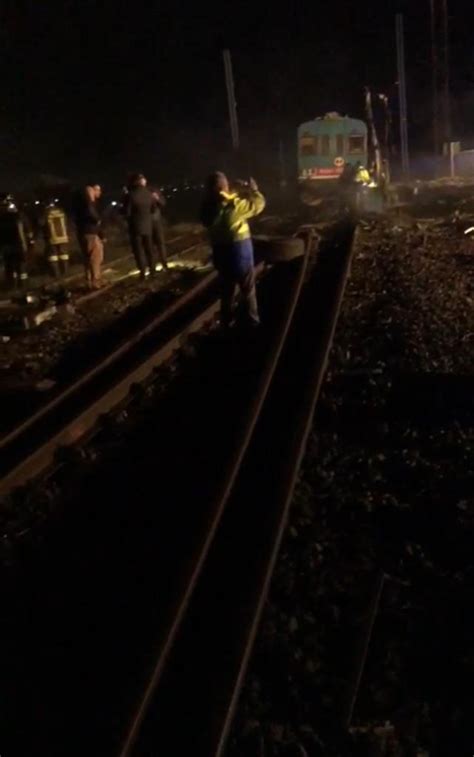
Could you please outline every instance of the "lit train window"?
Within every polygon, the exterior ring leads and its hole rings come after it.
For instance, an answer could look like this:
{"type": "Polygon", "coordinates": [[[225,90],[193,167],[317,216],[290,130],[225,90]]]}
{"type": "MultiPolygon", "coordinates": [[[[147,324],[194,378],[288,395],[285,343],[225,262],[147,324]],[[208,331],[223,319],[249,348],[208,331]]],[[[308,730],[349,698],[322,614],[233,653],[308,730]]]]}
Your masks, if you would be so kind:
{"type": "Polygon", "coordinates": [[[342,155],[344,152],[344,135],[340,134],[336,135],[336,151],[338,156],[342,155]]]}
{"type": "Polygon", "coordinates": [[[317,154],[317,138],[313,136],[309,135],[303,135],[300,140],[300,154],[309,156],[317,154]]]}
{"type": "Polygon", "coordinates": [[[325,156],[329,155],[330,151],[330,139],[329,135],[322,135],[321,140],[321,155],[325,156]]]}
{"type": "Polygon", "coordinates": [[[359,153],[363,153],[365,145],[365,140],[363,136],[358,136],[352,135],[354,136],[349,136],[348,143],[348,151],[350,154],[359,153]]]}

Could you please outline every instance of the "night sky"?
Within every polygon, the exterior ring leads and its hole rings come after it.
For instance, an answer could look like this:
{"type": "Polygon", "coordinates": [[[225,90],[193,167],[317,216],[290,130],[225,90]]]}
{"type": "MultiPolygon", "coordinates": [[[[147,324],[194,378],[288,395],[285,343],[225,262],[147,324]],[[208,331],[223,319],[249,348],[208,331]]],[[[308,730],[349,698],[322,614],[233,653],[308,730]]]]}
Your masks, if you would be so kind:
{"type": "MultiPolygon", "coordinates": [[[[41,174],[52,174],[78,183],[92,178],[111,186],[121,183],[128,171],[143,170],[161,182],[199,177],[218,165],[226,166],[230,138],[221,49],[227,45],[232,51],[244,166],[255,173],[268,171],[278,162],[278,144],[281,139],[290,170],[297,124],[331,109],[363,117],[363,86],[367,83],[396,97],[396,72],[394,14],[399,9],[405,14],[407,72],[411,145],[416,149],[429,148],[430,113],[429,0],[345,2],[329,0],[276,5],[256,2],[222,3],[217,11],[210,3],[163,2],[67,0],[45,3],[4,0],[1,7],[0,50],[3,74],[0,118],[1,172],[5,188],[23,188],[35,182],[41,174]]],[[[451,49],[455,134],[474,142],[474,2],[450,0],[451,49]]]]}

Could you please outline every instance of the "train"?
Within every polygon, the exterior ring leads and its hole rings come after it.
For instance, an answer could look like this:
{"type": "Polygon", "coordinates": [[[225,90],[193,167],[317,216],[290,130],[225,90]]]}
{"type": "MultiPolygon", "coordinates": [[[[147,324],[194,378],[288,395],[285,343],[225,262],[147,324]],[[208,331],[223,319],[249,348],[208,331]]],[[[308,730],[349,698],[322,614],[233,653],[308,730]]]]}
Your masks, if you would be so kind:
{"type": "Polygon", "coordinates": [[[298,128],[298,183],[311,184],[313,188],[320,187],[324,184],[332,184],[342,174],[345,165],[360,163],[366,168],[368,164],[368,129],[364,121],[346,116],[342,116],[335,111],[301,124],[298,128]]]}

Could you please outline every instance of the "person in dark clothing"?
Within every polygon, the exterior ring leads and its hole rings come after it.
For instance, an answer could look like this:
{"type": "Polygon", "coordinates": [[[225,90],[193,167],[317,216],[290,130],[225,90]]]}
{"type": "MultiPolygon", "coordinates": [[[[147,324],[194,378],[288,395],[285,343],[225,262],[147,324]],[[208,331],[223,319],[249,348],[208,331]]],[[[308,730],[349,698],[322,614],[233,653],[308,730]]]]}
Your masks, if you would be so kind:
{"type": "Polygon", "coordinates": [[[87,285],[93,289],[98,289],[102,287],[101,272],[104,253],[101,217],[96,204],[102,193],[100,185],[96,184],[90,184],[85,187],[84,191],[80,193],[75,202],[74,213],[79,243],[83,256],[87,285]]]}
{"type": "Polygon", "coordinates": [[[129,190],[124,199],[124,213],[127,219],[131,246],[140,275],[141,279],[145,278],[147,263],[151,277],[155,276],[155,263],[152,238],[153,232],[153,220],[152,216],[156,205],[156,201],[147,185],[147,181],[143,174],[136,174],[129,183],[129,190]]]}
{"type": "Polygon", "coordinates": [[[152,241],[154,246],[157,251],[162,266],[165,271],[169,270],[167,262],[166,246],[165,241],[162,220],[162,209],[166,206],[166,201],[162,193],[157,188],[150,188],[155,201],[155,205],[152,214],[152,241]]]}
{"type": "Polygon", "coordinates": [[[26,215],[18,209],[11,195],[7,193],[0,193],[0,254],[4,259],[5,275],[7,285],[21,287],[25,284],[28,278],[26,267],[27,252],[34,243],[33,231],[26,215]]]}
{"type": "Polygon", "coordinates": [[[357,188],[355,183],[356,169],[351,163],[347,162],[344,166],[343,170],[339,178],[338,184],[339,204],[340,213],[353,213],[356,209],[356,200],[357,188]]]}

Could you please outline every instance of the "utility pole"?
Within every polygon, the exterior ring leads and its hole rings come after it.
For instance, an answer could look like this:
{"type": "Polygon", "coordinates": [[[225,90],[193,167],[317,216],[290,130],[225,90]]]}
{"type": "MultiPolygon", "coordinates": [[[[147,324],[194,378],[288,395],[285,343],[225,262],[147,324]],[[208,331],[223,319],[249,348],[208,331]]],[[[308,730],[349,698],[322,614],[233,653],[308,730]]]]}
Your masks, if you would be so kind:
{"type": "Polygon", "coordinates": [[[375,168],[377,181],[380,181],[382,174],[382,159],[380,146],[375,125],[372,103],[372,96],[370,88],[366,85],[365,90],[365,106],[367,121],[369,125],[373,150],[374,150],[375,168]]]}
{"type": "Polygon", "coordinates": [[[433,145],[435,154],[441,153],[441,143],[451,142],[450,76],[449,71],[449,29],[447,0],[430,0],[431,57],[432,69],[433,128],[433,145]]]}
{"type": "Polygon", "coordinates": [[[227,95],[228,101],[229,117],[232,145],[234,150],[239,149],[239,131],[235,96],[234,81],[230,51],[226,48],[223,53],[225,75],[227,95]]]}
{"type": "Polygon", "coordinates": [[[400,118],[400,134],[402,167],[402,172],[405,179],[408,178],[409,172],[408,135],[407,122],[406,76],[405,69],[404,32],[403,18],[403,14],[396,14],[396,33],[397,53],[398,75],[399,108],[400,118]]]}
{"type": "Polygon", "coordinates": [[[451,109],[450,96],[449,41],[449,26],[447,0],[441,0],[442,4],[442,51],[443,73],[443,109],[444,131],[444,137],[446,142],[451,142],[452,135],[451,132],[451,109]]]}

